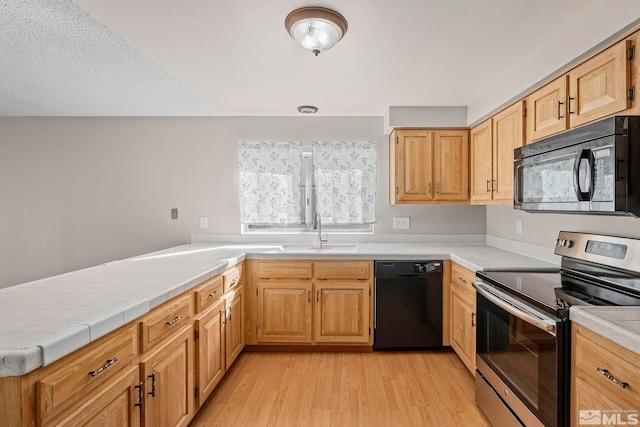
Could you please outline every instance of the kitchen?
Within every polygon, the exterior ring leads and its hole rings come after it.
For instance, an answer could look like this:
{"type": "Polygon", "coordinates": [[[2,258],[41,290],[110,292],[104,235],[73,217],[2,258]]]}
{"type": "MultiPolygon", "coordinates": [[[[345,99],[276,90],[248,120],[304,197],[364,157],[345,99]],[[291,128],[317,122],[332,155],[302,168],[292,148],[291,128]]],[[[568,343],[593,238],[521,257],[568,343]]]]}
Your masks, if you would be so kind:
{"type": "MultiPolygon", "coordinates": [[[[236,187],[232,184],[236,178],[236,140],[378,140],[378,220],[373,237],[363,236],[364,240],[387,242],[414,242],[431,235],[458,236],[462,239],[486,238],[487,242],[502,244],[517,252],[527,249],[553,259],[553,246],[559,230],[576,230],[640,238],[640,232],[633,218],[523,213],[509,206],[393,205],[387,204],[389,157],[384,117],[379,113],[373,116],[261,117],[4,117],[0,120],[2,130],[2,165],[0,169],[3,200],[0,286],[8,286],[138,255],[188,242],[192,234],[236,235],[240,229],[236,187]],[[392,217],[411,217],[411,228],[407,231],[392,229],[392,217]],[[199,217],[208,217],[209,228],[200,229],[199,217]],[[170,220],[170,208],[179,208],[178,220],[170,220]]],[[[519,83],[525,88],[633,21],[621,7],[611,18],[628,18],[603,31],[603,35],[530,81],[519,83]]],[[[462,126],[475,122],[522,90],[507,88],[504,93],[489,95],[488,108],[467,108],[462,126]]],[[[271,243],[282,237],[257,237],[271,243]]],[[[340,44],[320,57],[339,52],[340,44]]],[[[422,121],[418,126],[443,126],[422,121]]],[[[313,243],[315,236],[309,236],[305,243],[313,243]]],[[[246,242],[257,238],[241,236],[246,242]]]]}

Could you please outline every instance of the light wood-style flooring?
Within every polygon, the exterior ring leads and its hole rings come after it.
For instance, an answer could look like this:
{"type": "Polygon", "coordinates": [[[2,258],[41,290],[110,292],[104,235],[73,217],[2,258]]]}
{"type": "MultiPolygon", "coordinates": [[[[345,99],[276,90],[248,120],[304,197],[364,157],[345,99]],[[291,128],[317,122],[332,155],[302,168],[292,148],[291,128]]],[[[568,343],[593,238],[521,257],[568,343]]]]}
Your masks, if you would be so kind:
{"type": "Polygon", "coordinates": [[[490,426],[474,402],[473,378],[453,352],[445,350],[424,352],[310,353],[284,353],[246,352],[242,354],[192,422],[191,426],[251,427],[256,426],[300,427],[305,426],[364,426],[371,427],[394,426],[490,426]]]}

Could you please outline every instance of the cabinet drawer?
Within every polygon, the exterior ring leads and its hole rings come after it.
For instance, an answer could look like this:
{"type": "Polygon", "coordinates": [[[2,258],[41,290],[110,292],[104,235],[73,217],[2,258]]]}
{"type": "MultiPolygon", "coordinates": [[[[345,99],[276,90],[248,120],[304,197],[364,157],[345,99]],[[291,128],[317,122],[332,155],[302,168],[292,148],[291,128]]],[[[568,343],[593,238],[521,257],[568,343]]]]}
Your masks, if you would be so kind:
{"type": "Polygon", "coordinates": [[[471,285],[476,278],[475,273],[468,269],[457,264],[453,262],[451,264],[452,268],[451,281],[456,282],[464,286],[461,286],[469,291],[473,291],[475,292],[471,285]]]}
{"type": "Polygon", "coordinates": [[[311,279],[313,270],[312,269],[312,263],[305,261],[292,261],[284,262],[278,261],[274,262],[262,261],[258,263],[258,279],[311,279]]]}
{"type": "Polygon", "coordinates": [[[371,277],[370,261],[325,261],[314,263],[314,275],[316,279],[360,279],[365,280],[371,277]]]}
{"type": "Polygon", "coordinates": [[[138,348],[137,325],[132,325],[100,339],[45,368],[45,372],[40,380],[36,382],[37,417],[41,424],[47,422],[54,416],[90,391],[101,385],[125,368],[138,355],[138,348]]]}
{"type": "MultiPolygon", "coordinates": [[[[638,376],[638,367],[640,367],[640,356],[616,344],[605,338],[574,323],[572,327],[574,328],[574,362],[575,376],[581,379],[604,395],[608,396],[613,401],[640,402],[640,380],[638,376]],[[624,388],[617,382],[623,382],[628,385],[624,388]]],[[[582,409],[592,409],[590,408],[578,408],[582,409]]]]}
{"type": "Polygon", "coordinates": [[[143,319],[140,323],[141,327],[141,350],[144,352],[148,350],[173,332],[190,323],[191,303],[191,293],[164,304],[147,315],[143,319]]]}
{"type": "Polygon", "coordinates": [[[224,293],[226,293],[232,289],[237,287],[241,284],[242,274],[242,265],[238,265],[227,270],[223,273],[224,293]]]}
{"type": "Polygon", "coordinates": [[[223,276],[219,275],[206,281],[198,286],[195,291],[196,303],[196,312],[200,313],[215,302],[219,301],[223,294],[223,276]]]}

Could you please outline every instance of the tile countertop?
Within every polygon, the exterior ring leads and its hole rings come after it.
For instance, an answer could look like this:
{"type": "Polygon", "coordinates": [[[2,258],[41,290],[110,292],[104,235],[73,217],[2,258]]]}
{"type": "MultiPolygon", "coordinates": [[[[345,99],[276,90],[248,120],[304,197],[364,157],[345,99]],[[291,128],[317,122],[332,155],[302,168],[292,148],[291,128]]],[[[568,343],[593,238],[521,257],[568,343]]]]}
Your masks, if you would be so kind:
{"type": "Polygon", "coordinates": [[[570,319],[580,325],[598,334],[623,347],[640,355],[640,307],[596,307],[576,306],[570,308],[570,319]]]}
{"type": "Polygon", "coordinates": [[[363,259],[388,260],[449,259],[471,270],[529,270],[557,268],[555,264],[485,245],[374,244],[336,245],[320,250],[306,246],[268,245],[228,245],[199,243],[189,244],[11,287],[0,289],[0,376],[19,376],[51,363],[139,317],[161,304],[245,259],[363,259]]]}

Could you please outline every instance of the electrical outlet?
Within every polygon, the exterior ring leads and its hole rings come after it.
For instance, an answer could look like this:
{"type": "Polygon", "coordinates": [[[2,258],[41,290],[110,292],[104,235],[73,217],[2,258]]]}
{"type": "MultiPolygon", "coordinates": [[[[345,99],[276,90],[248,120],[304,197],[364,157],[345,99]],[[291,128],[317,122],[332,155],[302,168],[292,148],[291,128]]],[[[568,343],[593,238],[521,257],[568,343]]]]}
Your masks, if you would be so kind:
{"type": "Polygon", "coordinates": [[[208,227],[208,218],[207,216],[204,216],[200,217],[200,228],[203,229],[207,229],[208,227]]]}
{"type": "Polygon", "coordinates": [[[396,229],[409,229],[410,227],[410,217],[394,217],[393,220],[393,228],[396,229]]]}
{"type": "Polygon", "coordinates": [[[516,220],[516,233],[521,235],[523,232],[523,221],[521,220],[516,220]]]}
{"type": "Polygon", "coordinates": [[[171,211],[171,219],[178,219],[178,209],[176,208],[172,208],[171,211]]]}

